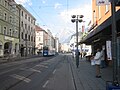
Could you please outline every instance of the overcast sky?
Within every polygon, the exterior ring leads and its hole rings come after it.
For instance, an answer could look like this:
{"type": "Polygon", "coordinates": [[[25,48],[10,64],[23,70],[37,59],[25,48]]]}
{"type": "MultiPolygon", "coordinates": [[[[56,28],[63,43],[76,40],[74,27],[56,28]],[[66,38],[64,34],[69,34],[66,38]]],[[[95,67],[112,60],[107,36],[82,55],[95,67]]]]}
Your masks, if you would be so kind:
{"type": "MultiPolygon", "coordinates": [[[[84,15],[84,19],[85,23],[84,23],[86,26],[91,19],[91,10],[92,12],[91,7],[92,9],[91,4],[91,0],[15,0],[18,4],[22,4],[36,19],[37,20],[36,23],[39,24],[40,27],[46,28],[50,30],[53,34],[54,35],[55,35],[60,38],[60,41],[63,42],[68,37],[73,34],[74,34],[76,30],[75,29],[75,24],[71,22],[71,15],[76,15],[74,14],[80,15],[84,15]]],[[[79,25],[79,29],[80,28],[83,23],[80,23],[79,25]]]]}

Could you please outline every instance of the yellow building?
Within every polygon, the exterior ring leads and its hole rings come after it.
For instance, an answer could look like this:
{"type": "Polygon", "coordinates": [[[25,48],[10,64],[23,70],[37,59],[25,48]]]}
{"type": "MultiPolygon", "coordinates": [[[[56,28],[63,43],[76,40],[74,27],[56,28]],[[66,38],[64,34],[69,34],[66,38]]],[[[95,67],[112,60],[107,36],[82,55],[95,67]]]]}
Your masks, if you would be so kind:
{"type": "MultiPolygon", "coordinates": [[[[87,31],[89,31],[88,35],[84,38],[83,39],[81,42],[82,43],[84,43],[88,45],[92,45],[92,49],[93,53],[95,53],[97,48],[103,49],[104,47],[106,51],[106,54],[107,54],[107,50],[108,46],[107,45],[109,40],[110,44],[109,42],[110,46],[111,49],[112,47],[111,48],[112,44],[111,45],[112,38],[112,16],[110,15],[112,15],[111,11],[112,13],[111,3],[106,5],[97,6],[96,1],[97,0],[92,0],[92,23],[91,28],[87,31]]],[[[116,11],[115,16],[116,20],[117,36],[117,58],[119,58],[120,48],[120,6],[116,6],[116,11]]],[[[106,59],[108,60],[108,56],[106,55],[106,59]]]]}

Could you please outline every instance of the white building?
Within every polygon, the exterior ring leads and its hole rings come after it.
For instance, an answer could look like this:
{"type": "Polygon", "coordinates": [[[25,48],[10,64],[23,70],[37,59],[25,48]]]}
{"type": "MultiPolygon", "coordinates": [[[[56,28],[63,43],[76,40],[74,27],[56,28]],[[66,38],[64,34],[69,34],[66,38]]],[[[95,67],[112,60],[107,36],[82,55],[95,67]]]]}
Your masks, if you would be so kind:
{"type": "Polygon", "coordinates": [[[55,50],[58,54],[60,52],[59,39],[60,38],[55,37],[55,50]]]}
{"type": "Polygon", "coordinates": [[[41,54],[43,51],[43,47],[48,47],[49,51],[49,55],[54,53],[55,55],[55,40],[51,32],[49,31],[51,30],[45,30],[39,26],[36,25],[36,30],[35,28],[36,34],[36,47],[35,45],[36,49],[36,54],[40,52],[41,54]]]}

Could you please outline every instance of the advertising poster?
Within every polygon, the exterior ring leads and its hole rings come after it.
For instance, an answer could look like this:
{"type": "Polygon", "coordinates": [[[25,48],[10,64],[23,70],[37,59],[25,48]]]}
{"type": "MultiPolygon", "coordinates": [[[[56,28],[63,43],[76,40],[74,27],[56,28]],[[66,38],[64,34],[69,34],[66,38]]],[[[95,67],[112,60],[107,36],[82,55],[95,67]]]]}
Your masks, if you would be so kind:
{"type": "Polygon", "coordinates": [[[106,41],[106,46],[107,54],[107,58],[108,60],[112,60],[112,56],[111,49],[111,41],[106,41]]]}

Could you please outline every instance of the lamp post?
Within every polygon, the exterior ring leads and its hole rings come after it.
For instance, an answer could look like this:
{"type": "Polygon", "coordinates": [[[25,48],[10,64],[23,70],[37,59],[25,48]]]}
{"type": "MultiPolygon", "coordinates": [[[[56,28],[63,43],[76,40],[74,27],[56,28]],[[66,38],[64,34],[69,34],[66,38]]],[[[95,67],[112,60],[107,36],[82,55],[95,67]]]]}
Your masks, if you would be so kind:
{"type": "Polygon", "coordinates": [[[78,69],[79,63],[79,56],[78,43],[78,22],[82,22],[83,15],[72,15],[72,19],[71,20],[73,23],[76,22],[76,53],[75,51],[76,57],[76,65],[78,69]]]}

